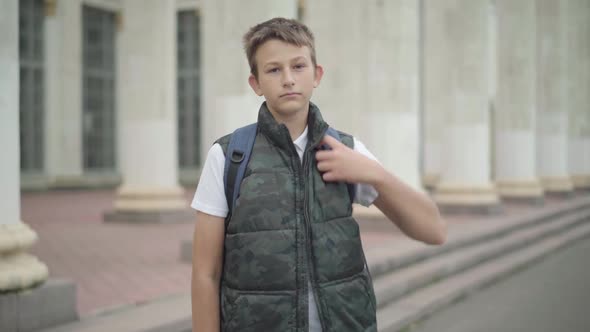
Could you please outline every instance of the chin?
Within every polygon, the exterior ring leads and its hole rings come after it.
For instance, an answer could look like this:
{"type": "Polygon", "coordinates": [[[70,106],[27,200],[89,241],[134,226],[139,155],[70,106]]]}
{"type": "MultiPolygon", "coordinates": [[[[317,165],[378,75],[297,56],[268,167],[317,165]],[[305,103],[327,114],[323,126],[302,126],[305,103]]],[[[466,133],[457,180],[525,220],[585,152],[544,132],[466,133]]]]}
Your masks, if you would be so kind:
{"type": "Polygon", "coordinates": [[[275,106],[274,108],[278,114],[280,114],[286,116],[292,115],[306,110],[304,104],[302,103],[287,103],[283,105],[275,106]]]}

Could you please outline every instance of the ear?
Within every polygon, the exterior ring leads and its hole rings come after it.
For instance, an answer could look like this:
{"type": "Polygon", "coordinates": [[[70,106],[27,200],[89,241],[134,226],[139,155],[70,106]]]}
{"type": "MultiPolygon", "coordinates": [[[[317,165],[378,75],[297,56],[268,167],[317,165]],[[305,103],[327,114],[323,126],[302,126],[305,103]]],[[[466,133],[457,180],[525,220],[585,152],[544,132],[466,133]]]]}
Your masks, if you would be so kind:
{"type": "Polygon", "coordinates": [[[318,87],[323,76],[324,72],[323,67],[320,65],[316,65],[314,79],[314,88],[318,87]]]}
{"type": "Polygon", "coordinates": [[[262,96],[263,94],[259,84],[256,78],[253,74],[250,74],[249,79],[248,77],[248,82],[252,89],[258,96],[262,96]]]}

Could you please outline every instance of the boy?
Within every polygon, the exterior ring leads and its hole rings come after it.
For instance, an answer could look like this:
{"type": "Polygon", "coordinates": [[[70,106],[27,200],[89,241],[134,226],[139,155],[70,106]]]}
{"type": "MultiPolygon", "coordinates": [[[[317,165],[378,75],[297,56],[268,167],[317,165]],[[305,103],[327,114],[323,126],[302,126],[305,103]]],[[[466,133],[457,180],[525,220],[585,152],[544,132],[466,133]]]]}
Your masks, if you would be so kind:
{"type": "Polygon", "coordinates": [[[358,226],[352,216],[351,197],[346,183],[356,183],[354,201],[367,206],[373,203],[409,237],[431,244],[442,244],[445,240],[446,228],[434,203],[426,196],[413,190],[384,169],[357,139],[340,132],[341,141],[325,134],[328,126],[323,120],[318,108],[310,102],[312,92],[320,83],[324,71],[316,62],[313,36],[307,27],[294,20],[276,18],[254,26],[244,37],[245,48],[251,71],[248,81],[254,92],[266,100],[259,109],[256,139],[241,187],[239,198],[229,214],[224,189],[224,164],[230,135],[221,138],[210,149],[192,205],[197,211],[193,248],[192,298],[193,331],[338,331],[376,331],[376,307],[372,284],[364,259],[358,226]]]}

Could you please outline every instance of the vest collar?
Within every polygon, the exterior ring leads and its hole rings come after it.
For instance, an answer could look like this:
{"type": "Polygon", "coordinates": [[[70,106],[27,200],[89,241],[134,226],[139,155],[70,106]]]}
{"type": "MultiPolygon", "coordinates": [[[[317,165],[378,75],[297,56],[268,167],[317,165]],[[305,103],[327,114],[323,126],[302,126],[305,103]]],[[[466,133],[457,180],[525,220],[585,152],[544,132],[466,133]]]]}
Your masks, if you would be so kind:
{"type": "MultiPolygon", "coordinates": [[[[268,109],[265,101],[260,108],[258,116],[258,122],[259,130],[269,138],[278,147],[287,151],[295,153],[292,140],[287,127],[283,124],[278,123],[268,109]]],[[[314,147],[318,145],[326,131],[328,127],[328,125],[323,119],[318,107],[314,104],[310,102],[308,117],[308,142],[307,147],[314,147]]]]}

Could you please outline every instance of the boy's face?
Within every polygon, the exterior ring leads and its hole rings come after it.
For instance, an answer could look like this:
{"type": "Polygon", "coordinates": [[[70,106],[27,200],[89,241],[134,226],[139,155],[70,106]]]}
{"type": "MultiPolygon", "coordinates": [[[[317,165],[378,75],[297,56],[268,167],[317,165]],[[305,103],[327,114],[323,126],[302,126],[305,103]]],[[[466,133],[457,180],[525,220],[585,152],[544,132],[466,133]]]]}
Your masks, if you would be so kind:
{"type": "Polygon", "coordinates": [[[311,60],[310,50],[307,46],[300,47],[277,40],[269,40],[260,46],[256,52],[255,57],[257,64],[258,78],[250,74],[249,81],[252,88],[257,95],[265,97],[269,109],[274,116],[281,118],[289,117],[298,112],[307,112],[313,89],[319,85],[323,72],[321,66],[314,67],[311,60]]]}

